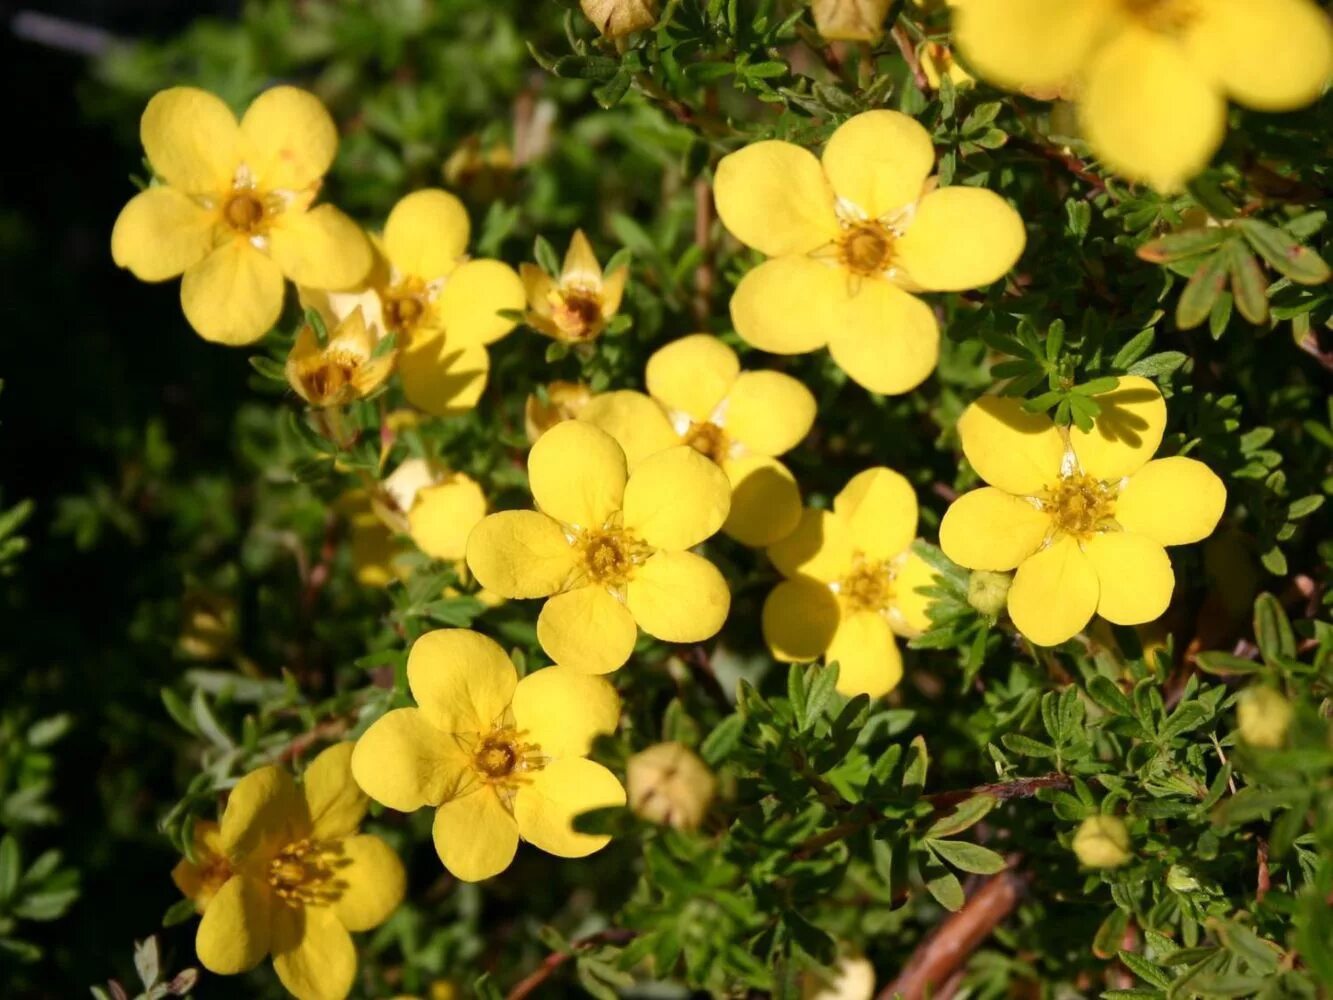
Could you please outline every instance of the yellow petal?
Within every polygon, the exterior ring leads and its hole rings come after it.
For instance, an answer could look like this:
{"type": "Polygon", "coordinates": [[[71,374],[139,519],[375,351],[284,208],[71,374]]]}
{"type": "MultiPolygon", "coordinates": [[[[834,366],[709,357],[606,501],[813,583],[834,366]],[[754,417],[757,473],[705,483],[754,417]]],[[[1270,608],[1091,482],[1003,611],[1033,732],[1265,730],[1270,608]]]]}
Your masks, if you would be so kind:
{"type": "Polygon", "coordinates": [[[344,1000],[353,986],[356,970],[356,952],[349,933],[331,907],[300,907],[275,906],[272,932],[274,967],[280,981],[290,994],[302,1000],[344,1000]]]}
{"type": "Polygon", "coordinates": [[[159,92],[150,100],[141,119],[140,132],[143,147],[154,172],[171,186],[187,193],[214,195],[231,188],[240,159],[240,132],[234,115],[224,102],[213,94],[191,87],[174,87],[159,92]]]}
{"type": "Polygon", "coordinates": [[[624,490],[624,525],[653,547],[667,549],[689,549],[716,533],[726,519],[730,506],[730,483],[720,468],[691,447],[679,445],[644,459],[629,478],[624,490]]]}
{"type": "Polygon", "coordinates": [[[469,569],[483,587],[508,598],[526,598],[543,597],[559,591],[574,568],[574,556],[563,530],[557,522],[544,514],[531,511],[505,511],[485,517],[472,531],[467,542],[467,561],[469,569]]]}
{"type": "Polygon", "coordinates": [[[363,281],[373,262],[369,242],[359,226],[332,205],[320,205],[307,212],[288,211],[279,216],[270,232],[271,252],[274,260],[291,281],[314,289],[348,289],[363,281]]]}
{"type": "Polygon", "coordinates": [[[624,452],[610,435],[589,423],[581,421],[564,421],[549,429],[529,451],[528,468],[531,490],[538,507],[547,515],[565,524],[585,528],[601,528],[622,506],[628,477],[624,452]]]}
{"type": "Polygon", "coordinates": [[[438,559],[454,561],[464,558],[470,533],[486,514],[487,500],[479,484],[463,474],[456,474],[440,484],[425,487],[419,491],[408,515],[411,537],[422,551],[438,559]]]}
{"type": "Polygon", "coordinates": [[[562,264],[561,281],[579,284],[594,289],[600,286],[602,277],[602,270],[587,238],[582,229],[577,229],[572,237],[562,264]]]}
{"type": "Polygon", "coordinates": [[[282,271],[274,261],[243,240],[232,239],[215,249],[200,261],[185,271],[181,286],[182,307],[189,323],[204,339],[233,346],[249,344],[261,338],[278,320],[283,304],[284,282],[282,271]]]}
{"type": "Polygon", "coordinates": [[[417,708],[391,710],[372,724],[356,743],[351,762],[352,772],[359,787],[378,803],[401,812],[411,812],[426,806],[435,806],[456,795],[468,779],[470,762],[453,737],[432,726],[417,708]]]}
{"type": "Polygon", "coordinates": [[[840,618],[838,603],[827,585],[806,577],[797,577],[780,582],[769,594],[762,609],[762,628],[764,637],[773,656],[780,662],[812,662],[823,655],[837,629],[840,618]]]}
{"type": "Polygon", "coordinates": [[[853,286],[845,290],[840,303],[838,323],[827,344],[835,361],[858,384],[874,392],[889,394],[903,394],[921,384],[934,371],[939,355],[939,328],[933,312],[926,303],[885,280],[866,278],[853,281],[853,286]]]}
{"type": "Polygon", "coordinates": [[[1036,495],[1058,479],[1065,451],[1065,445],[1059,431],[1047,415],[1025,412],[1019,399],[986,395],[969,405],[959,420],[957,427],[965,456],[980,477],[988,484],[1015,495],[1036,495]]]}
{"type": "Polygon", "coordinates": [[[406,397],[413,406],[437,416],[448,416],[466,412],[475,407],[486,387],[491,361],[483,345],[458,346],[442,336],[413,337],[413,344],[399,354],[399,368],[406,397]]]}
{"type": "Polygon", "coordinates": [[[748,455],[740,458],[726,460],[722,467],[731,485],[730,510],[722,528],[723,532],[745,545],[759,547],[770,545],[789,535],[799,523],[802,511],[800,490],[791,472],[778,460],[762,455],[748,455]]]}
{"type": "Polygon", "coordinates": [[[1206,70],[1212,78],[1222,83],[1237,102],[1263,111],[1284,111],[1302,107],[1318,99],[1333,69],[1333,35],[1327,13],[1308,0],[1221,0],[1200,8],[1199,17],[1184,38],[1192,62],[1206,70]]]}
{"type": "Polygon", "coordinates": [[[550,597],[543,606],[537,622],[537,635],[542,648],[555,663],[586,674],[603,674],[619,669],[631,656],[638,632],[634,619],[623,603],[607,591],[604,586],[593,584],[550,597]]]}
{"type": "Polygon", "coordinates": [[[719,339],[709,334],[693,334],[678,339],[658,350],[649,359],[645,371],[648,393],[669,409],[685,413],[696,422],[708,421],[731,388],[740,371],[739,359],[734,351],[719,339]]]}
{"type": "Polygon", "coordinates": [[[201,964],[212,972],[223,975],[234,975],[255,967],[270,951],[270,914],[272,908],[268,885],[255,878],[237,875],[229,878],[211,900],[203,915],[196,934],[196,951],[201,964]]]}
{"type": "Polygon", "coordinates": [[[737,333],[748,343],[762,350],[782,354],[799,354],[815,350],[827,343],[839,319],[841,302],[847,297],[848,276],[843,270],[806,256],[787,256],[766,261],[750,271],[741,279],[730,301],[731,317],[737,333]]]}
{"type": "Polygon", "coordinates": [[[840,230],[834,210],[834,195],[818,159],[805,148],[783,141],[763,141],[749,145],[722,158],[715,172],[714,194],[718,215],[727,229],[735,238],[771,257],[806,253],[835,240],[840,230]]]}
{"type": "Polygon", "coordinates": [[[955,500],[946,511],[939,528],[940,547],[953,562],[969,570],[1012,571],[1039,548],[1051,528],[1051,517],[1026,499],[993,487],[985,487],[968,492],[955,500]]]}
{"type": "Polygon", "coordinates": [[[1196,460],[1178,456],[1150,461],[1131,476],[1117,499],[1114,518],[1128,532],[1145,536],[1163,545],[1180,545],[1200,541],[1212,534],[1223,513],[1226,502],[1226,489],[1222,481],[1206,465],[1196,460]]]}
{"type": "Polygon", "coordinates": [[[628,266],[618,266],[612,271],[606,274],[603,280],[601,295],[603,319],[608,319],[614,316],[618,311],[622,302],[624,291],[629,274],[628,266]]]}
{"type": "Polygon", "coordinates": [[[607,836],[577,833],[571,824],[575,816],[595,809],[624,805],[626,801],[624,789],[612,773],[601,765],[578,756],[554,761],[533,775],[531,783],[520,787],[514,802],[515,819],[523,839],[551,854],[571,858],[584,857],[604,847],[610,841],[607,836]]]}
{"type": "Polygon", "coordinates": [[[631,390],[619,390],[594,396],[578,416],[614,437],[625,453],[629,469],[634,469],[642,460],[663,450],[681,444],[681,439],[672,426],[660,404],[645,394],[631,390]]]}
{"type": "Polygon", "coordinates": [[[517,682],[517,672],[505,651],[492,639],[467,629],[438,629],[418,638],[409,652],[407,674],[409,686],[423,716],[431,725],[445,733],[475,733],[487,730],[502,717],[511,702],[517,682]]]}
{"type": "Polygon", "coordinates": [[[470,233],[470,225],[466,209],[454,195],[439,189],[421,189],[399,200],[390,212],[385,224],[383,238],[386,254],[395,269],[405,275],[416,276],[428,281],[449,274],[456,267],[466,248],[470,233]]]}
{"type": "Polygon", "coordinates": [[[1110,6],[1102,0],[1007,0],[1003,3],[987,2],[966,2],[953,7],[954,39],[970,67],[990,82],[1012,89],[1028,88],[1046,91],[1061,86],[1081,70],[1088,55],[1106,28],[1110,6]]]}
{"type": "Polygon", "coordinates": [[[255,855],[264,855],[309,833],[310,823],[304,800],[290,774],[280,766],[270,765],[253,771],[241,778],[232,790],[221,818],[219,843],[223,851],[230,859],[239,860],[255,855]]]}
{"type": "Polygon", "coordinates": [[[768,548],[767,552],[771,560],[783,575],[790,577],[801,575],[825,582],[835,582],[850,572],[853,564],[854,549],[849,528],[845,521],[830,511],[806,508],[796,529],[788,536],[768,548]]]}
{"type": "Polygon", "coordinates": [[[138,193],[121,211],[113,229],[111,244],[113,259],[118,266],[127,268],[140,280],[150,282],[163,281],[179,275],[203,259],[212,248],[212,216],[190,198],[172,187],[156,186],[138,193]]]}
{"type": "Polygon", "coordinates": [[[905,637],[913,637],[929,629],[931,623],[927,608],[935,599],[919,592],[923,588],[937,585],[938,579],[934,570],[928,563],[914,552],[910,551],[893,569],[893,596],[887,615],[891,627],[896,634],[905,637]]]}
{"type": "Polygon", "coordinates": [[[362,931],[372,929],[387,920],[401,902],[405,892],[405,871],[397,853],[379,837],[367,835],[345,837],[340,843],[341,852],[335,863],[335,875],[342,888],[332,908],[340,921],[349,931],[362,931]]]}
{"type": "Polygon", "coordinates": [[[246,154],[246,162],[261,189],[300,191],[318,182],[329,169],[336,153],[338,139],[336,127],[326,108],[312,93],[290,86],[276,86],[262,93],[249,106],[240,123],[246,154]]]}
{"type": "Polygon", "coordinates": [[[727,396],[724,425],[728,435],[743,444],[747,450],[761,455],[778,456],[795,447],[810,431],[816,415],[816,402],[812,393],[802,382],[782,373],[771,371],[741,372],[727,396]]]}
{"type": "Polygon", "coordinates": [[[730,594],[722,575],[711,562],[692,552],[660,551],[638,568],[627,586],[626,603],[635,620],[642,629],[657,638],[670,642],[698,642],[717,634],[725,620],[730,606],[730,594]]]}
{"type": "MultiPolygon", "coordinates": [[[[549,323],[551,308],[550,297],[557,287],[555,279],[540,267],[529,263],[521,263],[519,270],[520,280],[524,287],[527,306],[539,319],[547,319],[547,323],[537,326],[541,331],[550,335],[555,335],[554,326],[549,323]]],[[[529,323],[535,318],[530,315],[529,323]]]]}
{"type": "Polygon", "coordinates": [[[1011,269],[1023,251],[1026,237],[1023,221],[1016,211],[1000,196],[985,189],[958,186],[938,189],[922,198],[906,233],[894,243],[895,261],[917,286],[930,291],[959,291],[985,286],[999,279],[1011,269]]]}
{"type": "Polygon", "coordinates": [[[1017,629],[1037,646],[1053,646],[1072,638],[1086,626],[1096,609],[1099,597],[1098,577],[1092,563],[1072,538],[1063,535],[1046,548],[1027,559],[1017,569],[1008,596],[1008,610],[1017,629]]]}
{"type": "Polygon", "coordinates": [[[1154,621],[1167,610],[1174,588],[1174,575],[1169,558],[1163,546],[1145,536],[1126,532],[1106,532],[1095,535],[1084,544],[1084,552],[1094,567],[1099,583],[1098,615],[1115,624],[1134,625],[1154,621]]]}
{"type": "Polygon", "coordinates": [[[520,312],[526,303],[523,284],[513,269],[498,261],[480,259],[469,261],[457,267],[450,275],[435,305],[437,317],[444,327],[449,343],[460,346],[493,343],[508,334],[516,325],[516,321],[499,315],[502,310],[520,312]]]}
{"type": "Polygon", "coordinates": [[[1113,481],[1136,472],[1150,460],[1161,442],[1167,418],[1165,401],[1154,383],[1140,376],[1122,376],[1116,388],[1093,397],[1101,404],[1101,411],[1094,421],[1093,430],[1086,432],[1071,426],[1069,433],[1070,443],[1084,472],[1099,479],[1113,481]]]}
{"type": "Polygon", "coordinates": [[[477,785],[473,791],[443,803],[437,811],[433,825],[433,838],[437,853],[447,870],[462,881],[471,882],[481,881],[503,872],[511,863],[517,850],[519,836],[517,823],[488,786],[477,785]]]}
{"type": "Polygon", "coordinates": [[[1112,39],[1088,65],[1086,82],[1077,108],[1082,130],[1094,152],[1114,170],[1134,180],[1145,181],[1162,192],[1174,191],[1205,167],[1223,139],[1226,125],[1226,101],[1221,91],[1189,61],[1182,46],[1176,40],[1131,24],[1112,39]]]}
{"type": "Polygon", "coordinates": [[[851,203],[868,218],[877,219],[916,201],[934,164],[935,154],[929,133],[914,119],[900,112],[888,110],[875,110],[859,114],[842,124],[831,136],[822,157],[823,168],[837,196],[851,203]]]}
{"type": "Polygon", "coordinates": [[[865,470],[852,478],[834,499],[833,510],[846,523],[853,548],[871,558],[879,560],[890,559],[908,548],[916,536],[918,504],[915,492],[909,482],[897,472],[883,466],[865,470]]]}
{"type": "Polygon", "coordinates": [[[513,700],[513,710],[516,728],[525,732],[529,741],[539,744],[543,755],[555,758],[585,756],[597,735],[614,733],[620,718],[620,699],[614,687],[604,679],[558,665],[530,673],[520,681],[513,700]]]}
{"type": "Polygon", "coordinates": [[[354,780],[351,768],[354,743],[345,741],[333,745],[319,754],[305,771],[302,780],[302,789],[314,837],[326,839],[347,836],[356,830],[365,814],[369,804],[367,796],[354,780]]]}
{"type": "Polygon", "coordinates": [[[860,611],[842,618],[825,654],[825,663],[838,662],[839,674],[836,690],[849,697],[863,693],[875,699],[894,689],[902,678],[903,669],[901,653],[891,628],[883,615],[870,611],[860,611]]]}

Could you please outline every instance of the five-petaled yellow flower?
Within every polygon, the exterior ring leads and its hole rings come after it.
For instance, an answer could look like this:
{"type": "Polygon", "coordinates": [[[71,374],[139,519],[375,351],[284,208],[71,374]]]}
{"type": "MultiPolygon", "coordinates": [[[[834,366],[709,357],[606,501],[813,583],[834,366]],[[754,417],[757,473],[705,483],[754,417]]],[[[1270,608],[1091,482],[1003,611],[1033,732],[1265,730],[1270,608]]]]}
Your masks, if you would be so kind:
{"type": "Polygon", "coordinates": [[[1205,167],[1222,142],[1226,127],[1227,98],[1260,111],[1287,111],[1312,103],[1321,93],[1333,67],[1333,36],[1327,15],[1311,0],[959,0],[955,6],[955,34],[960,51],[981,77],[1013,89],[1047,93],[1073,81],[1080,126],[1093,151],[1114,170],[1167,192],[1174,190],[1205,167]]]}
{"type": "Polygon", "coordinates": [[[403,899],[405,875],[399,858],[381,838],[356,833],[369,803],[351,775],[352,743],[341,743],[321,753],[306,771],[300,788],[283,767],[265,766],[241,778],[229,796],[216,839],[217,852],[225,858],[231,874],[205,905],[195,941],[199,959],[208,970],[223,975],[248,971],[271,953],[280,982],[300,1000],[340,1000],[349,993],[355,976],[356,952],[348,931],[368,930],[384,922],[403,899]]]}
{"type": "Polygon", "coordinates": [[[286,279],[318,289],[344,289],[362,280],[372,264],[369,243],[358,226],[330,204],[310,208],[337,149],[337,134],[333,121],[317,97],[291,86],[278,86],[262,93],[239,121],[218,97],[195,88],[177,87],[159,92],[149,101],[141,122],[141,138],[149,162],[159,181],[131,199],[117,218],[112,236],[113,260],[145,281],[160,282],[182,275],[181,300],[186,319],[204,339],[232,345],[248,344],[262,337],[280,317],[286,279]]]}
{"type": "Polygon", "coordinates": [[[433,415],[451,415],[473,409],[485,388],[491,362],[486,346],[506,336],[516,324],[500,312],[521,310],[525,302],[522,282],[510,266],[492,259],[468,259],[465,252],[470,236],[470,222],[465,208],[454,195],[439,189],[422,189],[403,197],[389,213],[382,236],[373,239],[374,261],[363,283],[342,295],[302,288],[303,302],[321,312],[328,322],[338,322],[359,305],[375,338],[395,334],[404,393],[413,405],[433,415]]]}
{"type": "Polygon", "coordinates": [[[527,297],[527,322],[535,329],[559,341],[574,343],[588,342],[596,338],[619,309],[628,275],[628,267],[621,264],[605,275],[583,231],[578,229],[572,237],[559,275],[551,275],[539,266],[527,263],[520,265],[520,273],[527,297]]]}
{"type": "Polygon", "coordinates": [[[805,353],[827,346],[838,365],[857,383],[877,393],[900,394],[915,388],[933,371],[938,357],[939,329],[933,310],[912,292],[968,290],[995,282],[1013,266],[1026,243],[1022,219],[1000,196],[981,188],[960,186],[936,188],[927,180],[936,158],[929,134],[919,123],[898,111],[875,110],[852,117],[833,133],[820,160],[805,148],[783,141],[759,141],[723,158],[716,171],[715,195],[719,217],[736,238],[771,258],[744,275],[731,300],[731,316],[739,336],[762,350],[785,354],[805,353]]]}
{"type": "Polygon", "coordinates": [[[285,367],[288,383],[307,402],[316,407],[341,406],[370,395],[384,383],[392,371],[397,355],[393,349],[376,354],[376,339],[368,329],[359,305],[329,333],[327,343],[321,345],[311,324],[303,325],[288,356],[285,367]]]}
{"type": "Polygon", "coordinates": [[[940,546],[952,561],[972,569],[1016,572],[1006,600],[1010,616],[1018,630],[1039,646],[1057,645],[1082,631],[1095,612],[1114,624],[1132,625],[1153,621],[1166,611],[1174,588],[1174,572],[1164,547],[1200,541],[1213,532],[1225,508],[1226,492],[1222,482],[1203,462],[1180,456],[1153,460],[1166,424],[1166,405],[1157,386],[1142,377],[1122,377],[1116,388],[1095,397],[1102,407],[1091,431],[1061,430],[1044,414],[1029,414],[1018,399],[989,396],[970,405],[957,424],[965,456],[987,485],[962,496],[950,506],[940,526],[940,546]]]}
{"type": "Polygon", "coordinates": [[[653,353],[646,367],[646,382],[651,398],[627,389],[595,397],[580,415],[618,438],[633,468],[646,456],[685,443],[720,466],[732,486],[730,513],[721,530],[746,545],[767,546],[793,531],[801,515],[801,495],[796,479],[777,458],[797,445],[811,430],[817,407],[813,395],[799,380],[775,371],[742,371],[735,351],[709,334],[694,334],[679,339],[653,353]]]}
{"type": "Polygon", "coordinates": [[[882,696],[898,685],[904,669],[895,635],[912,637],[929,628],[928,597],[917,592],[935,579],[927,563],[910,549],[917,532],[918,502],[908,480],[889,468],[875,467],[853,477],[835,499],[832,510],[805,509],[795,532],[768,549],[769,557],[786,578],[767,597],[762,612],[763,634],[775,658],[782,662],[837,661],[839,668],[837,690],[846,695],[882,696]]]}
{"type": "Polygon", "coordinates": [[[414,643],[408,658],[408,682],[418,707],[392,710],[372,725],[357,743],[351,766],[359,784],[376,801],[402,812],[434,807],[433,840],[442,863],[458,878],[474,882],[503,872],[514,858],[520,838],[551,854],[569,858],[584,857],[604,847],[609,837],[575,832],[571,820],[584,811],[626,803],[624,788],[608,769],[585,758],[596,735],[614,730],[620,717],[620,699],[608,681],[557,665],[535,671],[519,680],[513,664],[495,641],[469,630],[452,629],[429,632],[414,643]]]}
{"type": "Polygon", "coordinates": [[[713,563],[689,550],[718,531],[729,511],[730,485],[721,470],[689,446],[675,446],[642,460],[629,475],[625,453],[613,437],[589,423],[578,420],[560,423],[545,432],[529,452],[528,473],[537,511],[506,511],[490,515],[476,526],[467,543],[467,564],[482,587],[508,598],[547,598],[537,621],[537,638],[548,655],[561,665],[595,674],[616,670],[629,659],[639,628],[666,642],[698,642],[720,630],[731,604],[727,584],[713,563]]]}

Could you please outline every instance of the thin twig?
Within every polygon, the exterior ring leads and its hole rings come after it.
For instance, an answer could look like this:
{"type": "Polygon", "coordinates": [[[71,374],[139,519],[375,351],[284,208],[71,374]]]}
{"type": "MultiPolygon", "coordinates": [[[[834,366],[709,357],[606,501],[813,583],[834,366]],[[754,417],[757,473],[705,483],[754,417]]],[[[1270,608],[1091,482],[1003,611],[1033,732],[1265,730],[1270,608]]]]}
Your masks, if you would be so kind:
{"type": "Polygon", "coordinates": [[[1256,893],[1256,903],[1262,903],[1265,897],[1271,888],[1271,876],[1268,862],[1269,848],[1268,841],[1260,836],[1257,843],[1257,861],[1258,869],[1256,893]]]}
{"type": "Polygon", "coordinates": [[[519,982],[506,996],[506,1000],[521,1000],[531,995],[547,981],[565,962],[575,957],[578,952],[603,943],[621,944],[633,939],[638,933],[634,931],[610,929],[573,942],[568,950],[549,955],[534,972],[519,982]]]}
{"type": "Polygon", "coordinates": [[[899,24],[895,24],[890,33],[898,47],[909,69],[918,88],[924,93],[930,89],[929,80],[922,66],[914,45],[906,30],[899,24]]]}

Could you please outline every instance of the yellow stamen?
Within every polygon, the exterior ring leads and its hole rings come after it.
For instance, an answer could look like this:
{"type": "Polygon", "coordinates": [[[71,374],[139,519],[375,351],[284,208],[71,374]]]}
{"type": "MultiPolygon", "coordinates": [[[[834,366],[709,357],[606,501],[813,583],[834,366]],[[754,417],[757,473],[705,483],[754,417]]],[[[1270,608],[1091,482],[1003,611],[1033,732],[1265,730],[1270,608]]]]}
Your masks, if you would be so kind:
{"type": "Polygon", "coordinates": [[[255,233],[264,221],[266,213],[264,202],[252,189],[239,189],[232,192],[225,202],[222,211],[223,220],[236,232],[248,235],[255,233]]]}
{"type": "Polygon", "coordinates": [[[602,306],[600,294],[581,286],[570,286],[554,292],[552,296],[552,320],[564,339],[577,341],[593,336],[599,330],[602,318],[602,306]]]}
{"type": "Polygon", "coordinates": [[[429,307],[429,294],[425,283],[417,278],[407,278],[382,293],[382,310],[385,323],[389,330],[398,333],[411,333],[424,319],[429,307]]]}
{"type": "Polygon", "coordinates": [[[528,775],[543,768],[548,760],[541,753],[541,745],[525,741],[526,732],[498,724],[477,743],[472,755],[473,770],[481,781],[500,790],[511,790],[530,780],[528,775]]]}
{"type": "Polygon", "coordinates": [[[1200,14],[1200,0],[1120,0],[1121,6],[1128,15],[1150,30],[1166,34],[1178,34],[1188,27],[1200,14]]]}
{"type": "Polygon", "coordinates": [[[649,547],[632,533],[620,528],[586,530],[580,533],[574,545],[590,582],[606,586],[616,587],[625,585],[633,574],[635,568],[651,554],[649,547]]]}
{"type": "Polygon", "coordinates": [[[335,877],[336,870],[352,863],[344,857],[341,843],[316,841],[304,839],[287,846],[269,863],[268,881],[278,898],[293,908],[326,905],[336,901],[346,887],[346,883],[335,877]]]}
{"type": "Polygon", "coordinates": [[[692,422],[681,442],[688,445],[719,465],[727,456],[730,450],[730,441],[722,428],[714,423],[705,421],[700,423],[692,422]]]}
{"type": "Polygon", "coordinates": [[[1043,503],[1044,508],[1051,516],[1057,530],[1079,539],[1085,539],[1109,526],[1114,514],[1117,491],[1113,485],[1080,473],[1064,477],[1047,488],[1043,503]]]}
{"type": "Polygon", "coordinates": [[[867,560],[859,556],[852,571],[839,582],[837,591],[852,611],[885,611],[894,597],[893,581],[888,567],[884,562],[867,560]]]}
{"type": "Polygon", "coordinates": [[[884,273],[890,267],[894,256],[894,233],[878,220],[852,223],[844,231],[838,242],[839,259],[846,268],[859,275],[867,276],[884,273]]]}

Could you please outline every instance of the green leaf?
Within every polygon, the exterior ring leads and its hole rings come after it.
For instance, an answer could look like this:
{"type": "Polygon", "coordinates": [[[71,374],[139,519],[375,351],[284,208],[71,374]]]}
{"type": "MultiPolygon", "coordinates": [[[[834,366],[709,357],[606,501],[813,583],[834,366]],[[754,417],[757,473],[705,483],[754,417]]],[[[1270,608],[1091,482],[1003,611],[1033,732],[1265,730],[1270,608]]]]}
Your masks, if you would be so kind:
{"type": "Polygon", "coordinates": [[[1176,324],[1181,330],[1197,327],[1206,320],[1217,296],[1226,286],[1230,257],[1226,252],[1219,251],[1203,261],[1193,273],[1179,299],[1176,312],[1176,324]]]}
{"type": "Polygon", "coordinates": [[[562,268],[561,263],[556,251],[548,240],[543,235],[537,235],[534,240],[533,257],[539,267],[550,275],[555,276],[560,275],[562,268]]]}
{"type": "Polygon", "coordinates": [[[740,713],[728,716],[712,729],[701,745],[699,751],[701,758],[708,764],[715,767],[729,757],[740,741],[746,720],[740,713]]]}
{"type": "Polygon", "coordinates": [[[1208,673],[1219,676],[1238,676],[1260,672],[1265,669],[1264,665],[1254,661],[1242,659],[1231,654],[1213,651],[1201,653],[1196,657],[1196,662],[1201,669],[1208,673]]]}
{"type": "Polygon", "coordinates": [[[918,795],[923,791],[927,777],[929,762],[928,750],[923,736],[919,735],[913,738],[909,746],[910,757],[904,772],[902,785],[905,792],[918,795]]]}
{"type": "Polygon", "coordinates": [[[1155,331],[1152,327],[1148,327],[1137,334],[1132,338],[1117,352],[1112,361],[1112,367],[1123,370],[1141,358],[1152,345],[1155,335],[1155,331]]]}
{"type": "Polygon", "coordinates": [[[953,836],[964,831],[977,823],[998,804],[998,800],[989,795],[982,794],[971,797],[956,805],[950,813],[940,818],[927,829],[924,836],[931,839],[953,836]]]}
{"type": "Polygon", "coordinates": [[[1099,674],[1093,676],[1087,683],[1086,689],[1090,698],[1102,708],[1114,715],[1133,717],[1135,713],[1128,697],[1114,682],[1104,675],[1099,674]]]}
{"type": "Polygon", "coordinates": [[[813,667],[813,680],[808,687],[804,712],[800,722],[799,730],[804,731],[810,729],[823,714],[826,708],[836,695],[836,685],[839,672],[839,668],[836,662],[822,667],[813,667]]]}
{"type": "Polygon", "coordinates": [[[1221,227],[1207,227],[1207,228],[1188,230],[1164,236],[1144,244],[1137,250],[1137,255],[1140,259],[1157,264],[1167,263],[1207,253],[1221,246],[1230,237],[1228,231],[1221,227]]]}
{"type": "Polygon", "coordinates": [[[18,842],[12,834],[7,834],[0,841],[0,905],[11,899],[18,884],[21,871],[21,861],[18,842]]]}
{"type": "Polygon", "coordinates": [[[1257,325],[1265,323],[1268,317],[1267,281],[1255,258],[1238,242],[1229,244],[1230,261],[1229,267],[1232,292],[1236,307],[1243,317],[1251,323],[1257,325]]]}
{"type": "Polygon", "coordinates": [[[1282,230],[1255,219],[1242,219],[1235,223],[1249,244],[1275,269],[1298,284],[1319,285],[1330,280],[1330,267],[1316,252],[1302,245],[1298,241],[1282,230]]]}
{"type": "Polygon", "coordinates": [[[1138,954],[1121,949],[1117,954],[1120,961],[1139,978],[1161,989],[1166,989],[1170,987],[1174,977],[1165,970],[1160,968],[1138,954]]]}
{"type": "Polygon", "coordinates": [[[1254,607],[1254,628],[1257,643],[1265,661],[1271,665],[1284,658],[1294,658],[1296,654],[1296,642],[1290,622],[1278,599],[1270,593],[1263,593],[1256,599],[1254,607]]]}
{"type": "Polygon", "coordinates": [[[925,884],[928,891],[942,907],[952,912],[956,912],[961,909],[965,902],[965,896],[961,884],[954,874],[941,866],[934,875],[927,878],[925,884]]]}
{"type": "Polygon", "coordinates": [[[1128,367],[1128,374],[1154,378],[1169,374],[1184,365],[1188,358],[1184,353],[1177,351],[1167,351],[1151,355],[1136,362],[1128,367]]]}
{"type": "Polygon", "coordinates": [[[1004,870],[1007,866],[1003,857],[996,852],[980,845],[962,841],[928,840],[924,842],[934,854],[942,860],[963,871],[975,874],[989,875],[1004,870]]]}
{"type": "Polygon", "coordinates": [[[1056,756],[1056,751],[1054,747],[1018,733],[1006,733],[1001,736],[1001,742],[1008,750],[1027,756],[1043,758],[1056,756]]]}

